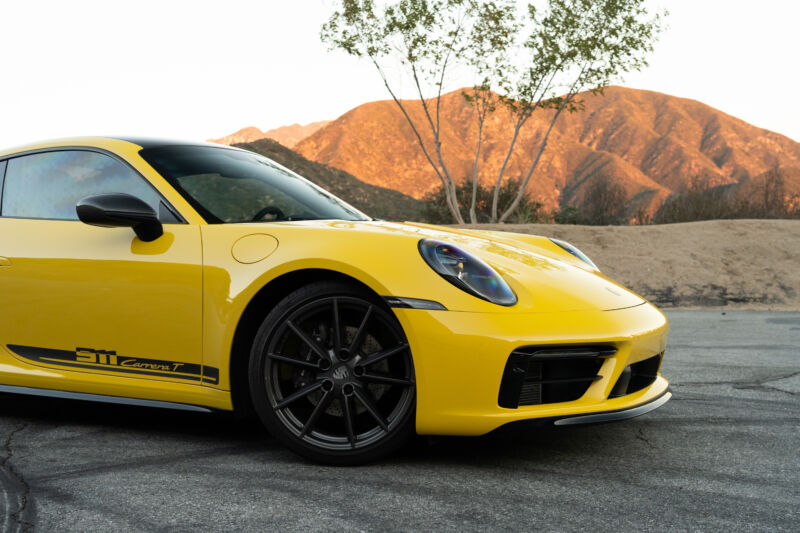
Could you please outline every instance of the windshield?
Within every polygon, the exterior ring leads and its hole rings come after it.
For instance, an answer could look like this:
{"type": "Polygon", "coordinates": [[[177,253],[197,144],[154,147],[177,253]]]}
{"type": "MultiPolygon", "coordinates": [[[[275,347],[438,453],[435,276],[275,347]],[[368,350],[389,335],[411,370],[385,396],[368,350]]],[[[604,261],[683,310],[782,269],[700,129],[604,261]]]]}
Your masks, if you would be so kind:
{"type": "Polygon", "coordinates": [[[140,150],[140,155],[156,170],[210,223],[234,223],[260,221],[340,219],[349,221],[370,219],[361,212],[300,176],[268,159],[253,153],[221,147],[197,146],[164,146],[140,150]]]}

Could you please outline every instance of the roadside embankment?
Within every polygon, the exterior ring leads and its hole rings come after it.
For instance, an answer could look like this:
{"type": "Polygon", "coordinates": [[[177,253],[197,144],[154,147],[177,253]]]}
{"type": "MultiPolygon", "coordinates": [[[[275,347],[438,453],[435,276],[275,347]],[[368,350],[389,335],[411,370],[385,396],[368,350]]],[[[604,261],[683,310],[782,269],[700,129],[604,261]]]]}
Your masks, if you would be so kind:
{"type": "Polygon", "coordinates": [[[604,273],[658,305],[665,307],[717,307],[747,309],[800,310],[800,220],[715,220],[688,223],[642,226],[586,226],[538,224],[470,225],[461,227],[543,235],[571,242],[587,254],[604,273]]]}

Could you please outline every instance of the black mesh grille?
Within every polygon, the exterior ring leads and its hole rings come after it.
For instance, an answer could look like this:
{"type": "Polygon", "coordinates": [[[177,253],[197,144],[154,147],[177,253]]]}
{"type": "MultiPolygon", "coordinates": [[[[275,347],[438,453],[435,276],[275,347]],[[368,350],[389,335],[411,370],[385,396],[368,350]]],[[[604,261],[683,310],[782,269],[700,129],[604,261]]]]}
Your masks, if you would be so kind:
{"type": "Polygon", "coordinates": [[[519,401],[519,405],[533,405],[542,403],[542,384],[535,382],[529,382],[522,385],[519,401]]]}
{"type": "Polygon", "coordinates": [[[539,346],[519,348],[512,353],[507,361],[499,393],[498,402],[501,407],[516,408],[521,405],[533,405],[563,402],[576,400],[583,396],[591,383],[601,378],[597,374],[605,358],[616,354],[616,347],[603,345],[591,345],[589,346],[539,346]]]}

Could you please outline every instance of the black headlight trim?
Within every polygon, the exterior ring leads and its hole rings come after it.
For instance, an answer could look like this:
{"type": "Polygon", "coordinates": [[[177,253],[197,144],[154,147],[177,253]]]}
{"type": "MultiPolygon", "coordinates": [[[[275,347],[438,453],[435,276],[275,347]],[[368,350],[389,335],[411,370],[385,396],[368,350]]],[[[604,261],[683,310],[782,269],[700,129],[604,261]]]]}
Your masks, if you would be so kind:
{"type": "Polygon", "coordinates": [[[467,293],[494,304],[509,307],[515,305],[518,300],[516,295],[509,285],[497,271],[480,258],[451,244],[433,239],[425,238],[418,241],[418,248],[421,256],[434,271],[447,281],[467,293]],[[497,286],[501,294],[495,297],[483,293],[464,279],[448,272],[436,255],[437,250],[441,248],[449,248],[451,252],[456,252],[460,260],[459,267],[464,269],[466,279],[469,274],[464,267],[464,262],[469,266],[483,271],[485,277],[490,278],[497,286]]]}
{"type": "Polygon", "coordinates": [[[591,267],[599,272],[599,269],[595,263],[585,254],[576,247],[570,243],[554,238],[550,238],[549,240],[570,254],[577,258],[591,267]]]}

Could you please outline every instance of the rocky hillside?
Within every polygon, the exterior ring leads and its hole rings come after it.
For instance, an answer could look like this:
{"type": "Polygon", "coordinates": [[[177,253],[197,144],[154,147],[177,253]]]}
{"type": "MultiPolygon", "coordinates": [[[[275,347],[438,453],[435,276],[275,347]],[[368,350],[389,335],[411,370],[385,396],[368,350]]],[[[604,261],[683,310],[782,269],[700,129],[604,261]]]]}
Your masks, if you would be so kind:
{"type": "Polygon", "coordinates": [[[264,132],[255,127],[247,127],[227,136],[217,139],[212,139],[208,141],[220,144],[232,145],[242,143],[248,143],[264,139],[272,139],[287,147],[291,148],[297,144],[298,142],[314,133],[319,129],[329,123],[329,121],[319,121],[310,123],[305,125],[295,124],[284,126],[264,132]]]}
{"type": "MultiPolygon", "coordinates": [[[[560,117],[528,192],[550,209],[563,205],[579,205],[586,191],[596,180],[606,178],[623,186],[631,202],[630,208],[645,207],[652,212],[670,193],[683,189],[694,177],[703,177],[712,185],[742,184],[776,167],[791,177],[786,183],[800,192],[800,185],[794,177],[800,169],[800,144],[784,136],[754,126],[699,102],[654,92],[609,86],[604,96],[582,95],[583,110],[560,117]]],[[[392,100],[366,103],[350,111],[298,143],[294,149],[309,159],[345,170],[367,183],[398,190],[416,198],[421,198],[440,183],[417,146],[413,132],[392,100]]],[[[443,128],[442,140],[444,156],[455,178],[470,175],[476,139],[473,111],[458,91],[444,95],[442,104],[443,128]]],[[[481,179],[491,183],[500,167],[511,132],[506,112],[500,110],[489,118],[481,163],[481,179]]],[[[517,177],[523,173],[547,126],[551,111],[536,112],[522,132],[516,152],[511,158],[506,176],[517,177]]],[[[424,118],[418,102],[407,101],[410,114],[421,124],[424,118]]]]}
{"type": "Polygon", "coordinates": [[[397,191],[366,183],[344,171],[311,161],[271,139],[262,139],[254,142],[236,144],[237,147],[261,154],[283,165],[336,195],[367,214],[377,218],[399,221],[421,219],[422,202],[397,191]]]}

